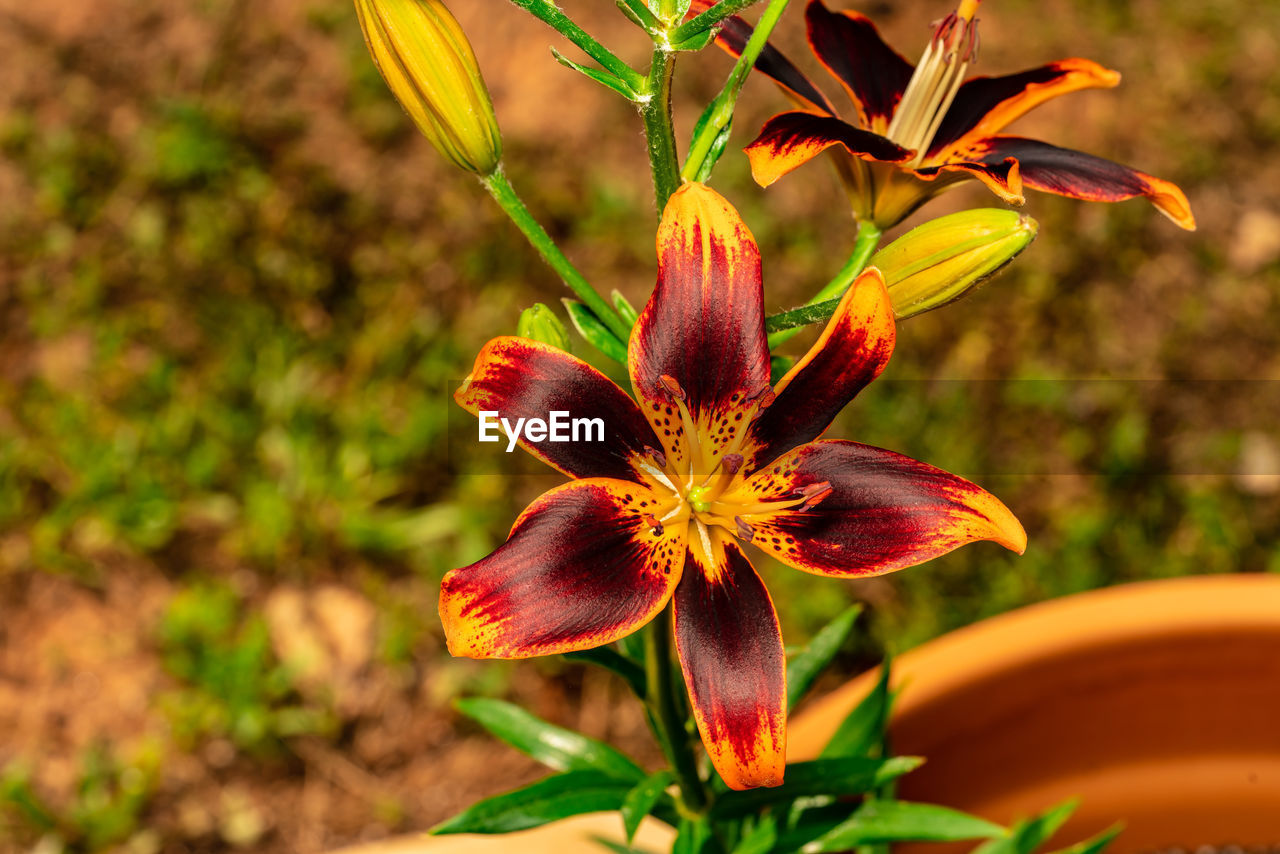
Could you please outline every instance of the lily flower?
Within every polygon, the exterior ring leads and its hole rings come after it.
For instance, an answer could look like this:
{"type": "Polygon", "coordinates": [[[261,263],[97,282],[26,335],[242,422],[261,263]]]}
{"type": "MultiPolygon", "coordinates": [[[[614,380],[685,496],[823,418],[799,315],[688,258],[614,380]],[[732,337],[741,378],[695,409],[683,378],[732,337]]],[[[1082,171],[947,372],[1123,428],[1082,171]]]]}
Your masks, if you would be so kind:
{"type": "Polygon", "coordinates": [[[470,412],[497,411],[510,422],[558,411],[604,419],[604,442],[554,442],[544,434],[520,439],[526,450],[575,479],[540,496],[518,517],[505,544],[477,563],[448,572],[441,585],[440,614],[451,654],[477,658],[522,658],[598,647],[637,631],[670,604],[678,656],[702,740],[719,775],[734,789],[778,785],[783,781],[786,712],[785,661],[778,620],[768,592],[742,548],[749,543],[800,570],[836,579],[879,575],[926,561],[972,541],[990,539],[1020,553],[1027,539],[1020,523],[998,499],[965,480],[896,453],[846,441],[816,441],[839,411],[885,367],[896,340],[893,313],[881,274],[871,268],[849,289],[817,343],[776,386],[771,388],[759,251],[751,233],[726,200],[702,184],[687,184],[670,198],[657,233],[659,267],[656,287],[629,340],[628,365],[635,400],[590,365],[552,346],[521,338],[499,337],[485,345],[455,399],[470,412]]]}
{"type": "MultiPolygon", "coordinates": [[[[855,11],[832,12],[819,0],[810,0],[805,13],[809,45],[823,66],[837,78],[856,108],[857,123],[841,119],[832,105],[795,65],[770,46],[755,67],[778,83],[801,109],[773,116],[746,149],[755,179],[764,187],[828,149],[837,148],[837,168],[858,218],[884,229],[896,224],[942,190],[966,179],[978,179],[1005,202],[1023,204],[1023,187],[1078,199],[1113,202],[1143,196],[1183,229],[1194,230],[1195,222],[1187,198],[1177,185],[1108,160],[1036,140],[1001,133],[1006,126],[1046,100],[1080,89],[1116,87],[1121,75],[1086,59],[1070,58],[1007,76],[964,78],[978,51],[978,0],[965,0],[938,25],[919,63],[914,66],[883,41],[871,20],[855,11]]],[[[736,16],[726,22],[716,41],[731,54],[740,54],[753,28],[736,16]]],[[[708,8],[711,0],[694,0],[693,12],[708,8]]]]}

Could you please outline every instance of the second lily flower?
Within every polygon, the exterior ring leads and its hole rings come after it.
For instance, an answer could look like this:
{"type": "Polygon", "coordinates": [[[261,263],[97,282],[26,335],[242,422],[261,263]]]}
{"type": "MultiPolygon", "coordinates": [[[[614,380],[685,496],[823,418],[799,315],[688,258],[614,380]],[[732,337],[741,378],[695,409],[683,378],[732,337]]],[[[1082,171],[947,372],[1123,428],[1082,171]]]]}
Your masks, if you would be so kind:
{"type": "Polygon", "coordinates": [[[688,184],[671,197],[658,232],[658,283],[630,338],[628,365],[637,402],[588,364],[554,347],[519,338],[496,338],[484,347],[456,399],[468,411],[495,410],[512,419],[563,410],[604,420],[605,443],[521,442],[527,450],[577,480],[543,494],[517,520],[506,543],[487,558],[445,575],[439,607],[450,651],[459,656],[517,658],[561,653],[604,645],[640,629],[671,603],[676,647],[703,742],[717,771],[733,789],[779,785],[784,775],[786,704],[783,644],[773,602],[741,546],[748,542],[795,568],[832,578],[868,577],[920,563],[974,540],[992,539],[1020,553],[1026,545],[1023,527],[1000,501],[970,482],[892,452],[845,441],[816,441],[839,411],[885,368],[895,341],[893,311],[880,273],[868,269],[849,290],[817,343],[775,387],[770,387],[759,251],[749,231],[728,202],[701,184],[688,184]]]}

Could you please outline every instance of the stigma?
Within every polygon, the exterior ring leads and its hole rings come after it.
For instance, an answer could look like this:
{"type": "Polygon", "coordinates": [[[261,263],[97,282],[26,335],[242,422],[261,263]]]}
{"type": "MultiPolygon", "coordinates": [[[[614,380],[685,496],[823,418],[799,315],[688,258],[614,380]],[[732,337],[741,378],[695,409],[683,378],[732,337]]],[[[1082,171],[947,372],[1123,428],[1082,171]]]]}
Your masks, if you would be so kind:
{"type": "Polygon", "coordinates": [[[964,79],[969,66],[976,58],[978,42],[976,14],[980,0],[961,0],[959,7],[940,22],[908,84],[885,135],[900,146],[916,151],[913,160],[906,165],[910,168],[918,167],[924,159],[934,138],[964,79]]]}

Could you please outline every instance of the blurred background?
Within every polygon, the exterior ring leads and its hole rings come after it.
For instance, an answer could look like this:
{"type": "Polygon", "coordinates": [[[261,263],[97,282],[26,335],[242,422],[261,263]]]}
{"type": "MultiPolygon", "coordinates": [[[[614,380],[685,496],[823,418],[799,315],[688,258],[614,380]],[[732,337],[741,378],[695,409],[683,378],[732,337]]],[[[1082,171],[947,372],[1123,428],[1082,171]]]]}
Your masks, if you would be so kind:
{"type": "MultiPolygon", "coordinates": [[[[512,332],[519,309],[566,293],[469,175],[450,168],[413,130],[368,60],[350,3],[339,0],[63,0],[40,4],[0,0],[0,717],[0,851],[85,852],[314,851],[429,826],[477,798],[536,778],[534,765],[459,718],[449,701],[462,693],[503,697],[652,759],[657,753],[620,683],[557,658],[508,664],[451,660],[445,652],[435,606],[440,575],[488,553],[531,497],[561,480],[521,454],[477,454],[471,421],[448,398],[489,336],[512,332]]],[[[891,448],[972,478],[1000,496],[1025,522],[1032,544],[1021,559],[987,543],[882,579],[837,583],[761,562],[789,642],[799,643],[852,600],[867,603],[862,628],[833,681],[957,626],[1028,603],[1129,580],[1197,573],[1280,572],[1280,48],[1280,4],[1143,0],[994,0],[984,5],[980,74],[1001,74],[1080,55],[1125,73],[1119,90],[1077,93],[1042,107],[1013,131],[1104,155],[1180,184],[1190,197],[1201,228],[1187,235],[1142,201],[1101,206],[1028,193],[1042,235],[1015,264],[967,300],[904,323],[890,368],[841,418],[832,434],[891,448]]],[[[533,210],[602,293],[616,287],[640,305],[654,283],[654,212],[639,120],[622,100],[551,60],[556,34],[501,0],[451,3],[473,41],[505,134],[507,171],[533,210]]],[[[853,225],[831,170],[816,162],[764,192],[751,182],[740,148],[785,101],[767,81],[753,79],[714,185],[739,207],[762,246],[770,311],[798,304],[838,270],[852,244],[853,225]]],[[[713,49],[678,61],[676,118],[682,139],[730,67],[713,49]]],[[[945,1],[863,3],[893,44],[914,60],[945,1]]],[[[565,10],[642,68],[647,45],[609,2],[574,0],[565,10]]],[[[802,46],[802,0],[794,0],[779,39],[832,97],[839,95],[802,46]]],[[[925,208],[925,215],[998,202],[975,183],[925,208]]]]}

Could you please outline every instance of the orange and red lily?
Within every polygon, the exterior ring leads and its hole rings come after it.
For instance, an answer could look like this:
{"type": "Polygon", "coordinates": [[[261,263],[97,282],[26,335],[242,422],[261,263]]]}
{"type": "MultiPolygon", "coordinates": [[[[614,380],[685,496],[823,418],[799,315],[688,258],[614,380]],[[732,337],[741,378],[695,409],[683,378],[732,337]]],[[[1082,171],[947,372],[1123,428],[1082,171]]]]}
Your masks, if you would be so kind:
{"type": "MultiPolygon", "coordinates": [[[[832,12],[819,0],[810,0],[805,13],[809,45],[825,68],[837,78],[856,108],[858,124],[843,121],[823,94],[781,53],[769,46],[761,55],[755,67],[778,83],[801,109],[773,116],[746,149],[756,181],[764,187],[828,149],[837,148],[837,167],[859,219],[887,229],[944,189],[966,179],[977,178],[1007,203],[1022,204],[1024,187],[1078,199],[1113,202],[1143,196],[1183,229],[1195,229],[1188,199],[1176,185],[1109,160],[1036,140],[1000,133],[1007,125],[1046,100],[1081,89],[1115,87],[1121,75],[1086,59],[1071,58],[1007,76],[964,78],[977,50],[977,0],[965,0],[939,24],[919,64],[915,66],[886,44],[869,18],[854,11],[832,12]]],[[[751,26],[736,16],[727,20],[716,41],[729,52],[738,56],[751,33],[751,26]]],[[[693,13],[711,7],[713,0],[694,0],[693,13]]]]}
{"type": "Polygon", "coordinates": [[[497,411],[510,420],[558,411],[604,419],[606,443],[520,441],[528,451],[575,479],[538,497],[517,519],[505,544],[476,564],[448,572],[441,587],[440,612],[451,653],[472,658],[520,658],[586,649],[612,642],[641,628],[671,603],[676,648],[701,736],[716,770],[733,789],[777,785],[783,780],[786,713],[785,662],[779,625],[769,594],[743,550],[748,542],[798,570],[839,578],[876,575],[923,562],[971,541],[990,539],[1021,553],[1027,540],[1019,522],[999,500],[970,482],[893,452],[845,441],[815,441],[844,406],[883,370],[895,344],[894,317],[881,275],[871,268],[849,289],[819,340],[783,379],[771,388],[759,251],[746,226],[725,199],[701,184],[687,184],[670,198],[658,230],[658,283],[629,340],[628,364],[635,400],[593,367],[555,347],[516,337],[495,338],[484,347],[455,399],[470,412],[497,411]]]}

